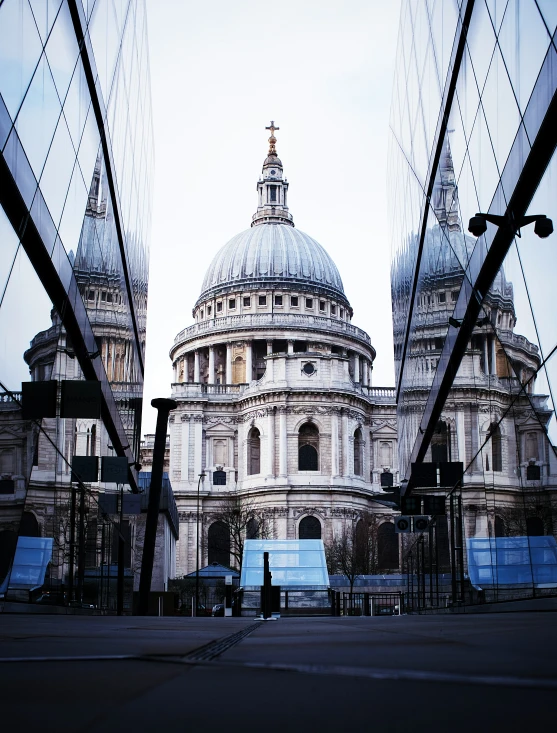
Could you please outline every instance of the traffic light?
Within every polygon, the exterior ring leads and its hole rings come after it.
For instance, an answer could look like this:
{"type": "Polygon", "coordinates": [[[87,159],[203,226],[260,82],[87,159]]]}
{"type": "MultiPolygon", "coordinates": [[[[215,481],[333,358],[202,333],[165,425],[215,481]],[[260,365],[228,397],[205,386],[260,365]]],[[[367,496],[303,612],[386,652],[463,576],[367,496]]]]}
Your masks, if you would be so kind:
{"type": "Polygon", "coordinates": [[[419,516],[414,516],[414,532],[422,532],[428,529],[429,523],[429,517],[424,515],[419,516]]]}
{"type": "Polygon", "coordinates": [[[400,516],[395,519],[395,533],[411,533],[411,518],[408,516],[400,516]]]}

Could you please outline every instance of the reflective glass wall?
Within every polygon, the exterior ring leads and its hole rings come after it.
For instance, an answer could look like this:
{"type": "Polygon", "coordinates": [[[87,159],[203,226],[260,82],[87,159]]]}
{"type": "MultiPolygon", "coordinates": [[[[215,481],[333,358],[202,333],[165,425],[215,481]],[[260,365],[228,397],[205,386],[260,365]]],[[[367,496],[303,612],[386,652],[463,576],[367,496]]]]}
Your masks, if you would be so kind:
{"type": "Polygon", "coordinates": [[[557,5],[539,0],[407,0],[402,8],[391,116],[389,188],[392,229],[392,296],[399,425],[399,465],[409,484],[408,495],[446,495],[446,515],[431,516],[427,529],[405,535],[406,560],[410,586],[419,607],[557,594],[557,431],[554,400],[557,388],[557,328],[550,301],[557,268],[557,234],[539,237],[548,231],[524,218],[543,214],[557,223],[557,107],[557,54],[555,40],[557,5]],[[412,463],[462,462],[463,479],[443,486],[441,476],[430,486],[413,477],[412,463]],[[469,231],[469,219],[479,212],[491,215],[483,233],[469,231]]]}
{"type": "Polygon", "coordinates": [[[152,179],[154,161],[146,16],[144,0],[3,0],[0,8],[0,598],[14,601],[81,604],[114,608],[119,538],[125,540],[124,558],[126,585],[131,590],[135,541],[134,518],[130,515],[120,525],[115,503],[103,501],[102,494],[118,491],[117,484],[92,480],[72,482],[71,467],[73,456],[126,456],[130,469],[124,491],[137,491],[144,362],[152,179]],[[59,403],[55,416],[26,420],[22,411],[22,383],[55,381],[59,400],[63,380],[99,382],[101,387],[101,418],[61,418],[59,403]]]}

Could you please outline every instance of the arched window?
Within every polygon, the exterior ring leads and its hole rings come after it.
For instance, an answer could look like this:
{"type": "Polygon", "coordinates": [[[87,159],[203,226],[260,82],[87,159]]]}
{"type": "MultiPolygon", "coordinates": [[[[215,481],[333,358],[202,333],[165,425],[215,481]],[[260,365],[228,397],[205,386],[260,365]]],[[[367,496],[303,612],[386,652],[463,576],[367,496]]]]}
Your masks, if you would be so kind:
{"type": "Polygon", "coordinates": [[[260,474],[260,457],[261,453],[260,446],[260,431],[255,427],[250,430],[248,437],[248,458],[247,465],[248,469],[247,471],[248,475],[260,474]]]}
{"type": "Polygon", "coordinates": [[[232,380],[234,384],[240,384],[246,382],[245,369],[245,362],[242,357],[238,356],[235,360],[233,366],[233,375],[232,380]]]}
{"type": "Polygon", "coordinates": [[[19,536],[26,537],[40,537],[40,528],[36,516],[32,512],[24,511],[22,517],[19,530],[19,536]]]}
{"type": "Polygon", "coordinates": [[[536,432],[527,432],[525,438],[525,460],[538,460],[538,437],[536,432]]]}
{"type": "Polygon", "coordinates": [[[500,428],[497,424],[493,423],[488,430],[491,437],[491,444],[492,462],[491,471],[502,471],[502,440],[500,428]]]}
{"type": "Polygon", "coordinates": [[[96,426],[95,424],[91,427],[91,431],[90,438],[91,439],[90,446],[90,455],[95,457],[96,453],[96,426]]]}
{"type": "Polygon", "coordinates": [[[526,528],[527,536],[531,537],[538,536],[545,536],[543,521],[540,517],[527,517],[526,522],[526,528]]]}
{"type": "Polygon", "coordinates": [[[380,452],[379,459],[380,467],[385,468],[391,468],[393,464],[392,463],[393,454],[392,443],[388,441],[381,441],[380,446],[380,452]]]}
{"type": "Polygon", "coordinates": [[[221,521],[216,521],[209,527],[208,534],[208,564],[217,563],[228,567],[230,563],[230,532],[228,527],[221,521]]]}
{"type": "Polygon", "coordinates": [[[246,539],[250,540],[258,538],[259,530],[259,522],[253,517],[248,520],[246,527],[246,539]]]}
{"type": "Polygon", "coordinates": [[[444,421],[438,421],[431,442],[431,448],[432,462],[446,462],[451,460],[450,453],[450,429],[444,421]]]}
{"type": "Polygon", "coordinates": [[[319,439],[319,432],[317,427],[311,423],[307,423],[302,425],[299,431],[298,445],[299,465],[298,467],[300,471],[318,471],[319,439]]]}
{"type": "Polygon", "coordinates": [[[359,476],[363,475],[363,444],[362,433],[359,427],[354,433],[354,475],[359,476]]]}
{"type": "Polygon", "coordinates": [[[499,516],[495,516],[494,525],[494,529],[495,537],[505,537],[506,533],[504,520],[499,516]]]}
{"type": "Polygon", "coordinates": [[[378,565],[380,570],[391,570],[398,569],[399,565],[399,545],[398,536],[395,532],[395,527],[394,523],[388,522],[384,522],[379,527],[377,532],[378,552],[378,565]]]}
{"type": "Polygon", "coordinates": [[[223,466],[227,464],[227,441],[224,439],[215,439],[213,444],[214,456],[214,465],[221,465],[223,466]]]}
{"type": "Polygon", "coordinates": [[[298,532],[299,539],[321,539],[321,523],[315,516],[306,516],[300,522],[298,532]]]}

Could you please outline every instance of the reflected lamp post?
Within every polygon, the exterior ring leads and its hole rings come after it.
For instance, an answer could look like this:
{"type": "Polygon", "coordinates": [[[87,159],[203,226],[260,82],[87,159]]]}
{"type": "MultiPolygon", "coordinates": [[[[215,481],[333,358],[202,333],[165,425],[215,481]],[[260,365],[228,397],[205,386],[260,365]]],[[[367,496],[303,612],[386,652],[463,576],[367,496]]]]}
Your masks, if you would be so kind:
{"type": "Polygon", "coordinates": [[[199,538],[199,526],[200,504],[200,487],[201,481],[205,478],[206,474],[203,472],[199,474],[197,490],[197,502],[196,525],[196,573],[195,596],[195,615],[197,618],[199,606],[199,551],[200,547],[199,538]]]}

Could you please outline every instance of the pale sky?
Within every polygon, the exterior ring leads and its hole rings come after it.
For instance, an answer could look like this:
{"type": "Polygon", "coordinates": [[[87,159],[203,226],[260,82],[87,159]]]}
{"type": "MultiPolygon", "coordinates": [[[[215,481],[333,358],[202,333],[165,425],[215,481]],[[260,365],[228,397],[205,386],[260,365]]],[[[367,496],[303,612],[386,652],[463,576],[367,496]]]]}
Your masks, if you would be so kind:
{"type": "Polygon", "coordinates": [[[279,127],[277,147],[289,184],[289,208],[296,226],[317,240],[335,261],[354,312],[353,323],[367,331],[377,352],[373,375],[374,386],[394,386],[390,283],[390,237],[387,216],[386,183],[389,113],[399,15],[399,0],[286,0],[276,5],[248,0],[201,2],[188,0],[148,0],[151,78],[156,162],[151,243],[143,433],[154,433],[156,411],[149,405],[152,398],[171,396],[172,369],[168,353],[177,333],[193,323],[191,312],[200,291],[203,276],[216,252],[237,233],[248,228],[257,203],[256,185],[268,147],[266,127],[272,118],[279,127]]]}

